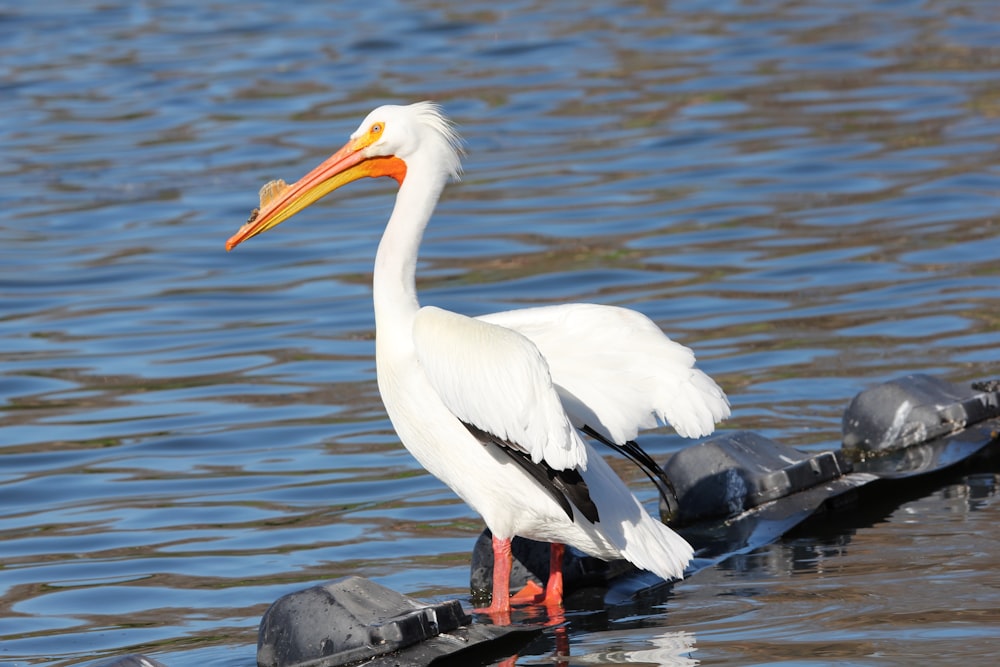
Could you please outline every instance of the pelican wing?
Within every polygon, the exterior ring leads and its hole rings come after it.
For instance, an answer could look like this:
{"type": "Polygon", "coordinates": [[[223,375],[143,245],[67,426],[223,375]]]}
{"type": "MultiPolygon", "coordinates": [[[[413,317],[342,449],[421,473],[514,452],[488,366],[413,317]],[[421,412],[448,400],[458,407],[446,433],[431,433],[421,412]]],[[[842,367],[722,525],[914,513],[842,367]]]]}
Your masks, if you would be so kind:
{"type": "Polygon", "coordinates": [[[691,350],[671,340],[646,316],[625,308],[588,304],[570,304],[523,309],[486,315],[477,319],[519,332],[535,344],[547,362],[554,385],[573,424],[578,428],[588,426],[620,445],[635,438],[639,430],[669,424],[683,437],[700,437],[713,432],[716,423],[730,415],[729,403],[723,391],[709,376],[695,367],[695,357],[691,350]]]}
{"type": "Polygon", "coordinates": [[[524,451],[536,465],[543,462],[555,470],[587,468],[586,449],[565,411],[552,381],[546,361],[535,345],[521,334],[507,328],[433,307],[420,308],[414,322],[413,339],[417,358],[430,383],[446,406],[459,420],[524,451]]]}

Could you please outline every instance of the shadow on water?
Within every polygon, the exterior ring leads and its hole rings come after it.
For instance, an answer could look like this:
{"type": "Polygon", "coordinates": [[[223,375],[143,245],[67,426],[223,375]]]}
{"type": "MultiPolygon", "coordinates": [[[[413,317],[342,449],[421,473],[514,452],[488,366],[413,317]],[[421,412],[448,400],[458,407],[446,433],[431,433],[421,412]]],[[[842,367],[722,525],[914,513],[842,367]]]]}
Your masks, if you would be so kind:
{"type": "MultiPolygon", "coordinates": [[[[469,552],[482,526],[478,518],[402,451],[382,409],[375,384],[369,283],[374,249],[393,199],[388,183],[359,183],[257,243],[227,256],[222,243],[245,220],[261,183],[296,177],[327,155],[376,103],[431,98],[443,103],[468,140],[464,181],[448,189],[425,239],[419,285],[425,302],[473,314],[526,305],[581,300],[637,307],[688,346],[733,399],[732,429],[747,429],[808,450],[837,441],[845,402],[864,387],[916,370],[959,381],[996,376],[1000,357],[997,139],[1000,135],[1000,22],[989,4],[932,2],[603,5],[585,8],[526,2],[514,6],[370,3],[362,7],[321,3],[26,3],[0,11],[4,150],[0,263],[0,661],[21,665],[70,665],[133,650],[170,664],[252,664],[257,622],[270,601],[305,584],[357,573],[412,596],[440,599],[467,595],[469,552]]],[[[753,662],[983,664],[997,659],[995,468],[861,517],[853,528],[812,529],[709,569],[625,617],[598,611],[569,612],[572,664],[745,664],[753,662]]],[[[660,457],[688,444],[671,434],[649,438],[650,453],[660,457]]],[[[635,469],[612,462],[647,501],[655,493],[635,469]]],[[[548,660],[549,643],[519,659],[522,665],[548,660]]]]}

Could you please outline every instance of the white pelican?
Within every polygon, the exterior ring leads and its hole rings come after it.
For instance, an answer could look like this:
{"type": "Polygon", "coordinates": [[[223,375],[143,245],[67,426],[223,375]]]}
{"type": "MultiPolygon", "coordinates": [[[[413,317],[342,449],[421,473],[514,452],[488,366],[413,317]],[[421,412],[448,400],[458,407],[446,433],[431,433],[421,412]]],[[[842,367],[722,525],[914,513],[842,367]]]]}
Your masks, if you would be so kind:
{"type": "Polygon", "coordinates": [[[415,271],[421,237],[447,180],[460,176],[460,139],[435,104],[423,102],[405,106],[382,106],[370,113],[342,148],[290,187],[276,181],[262,189],[261,208],[227,243],[228,249],[282,222],[340,186],[363,177],[392,176],[399,184],[396,200],[376,254],[373,285],[378,386],[388,414],[403,444],[427,470],[440,479],[481,515],[492,532],[494,556],[493,597],[487,612],[504,614],[510,611],[511,538],[517,535],[553,544],[551,574],[540,602],[562,603],[561,556],[565,543],[602,559],[623,558],[668,580],[681,577],[693,551],[684,539],[650,516],[601,456],[580,435],[578,429],[644,457],[632,440],[640,430],[668,422],[682,436],[698,437],[712,433],[716,422],[729,416],[729,401],[714,381],[695,367],[691,350],[671,340],[645,316],[625,308],[584,304],[537,307],[474,318],[417,303],[415,271]]]}

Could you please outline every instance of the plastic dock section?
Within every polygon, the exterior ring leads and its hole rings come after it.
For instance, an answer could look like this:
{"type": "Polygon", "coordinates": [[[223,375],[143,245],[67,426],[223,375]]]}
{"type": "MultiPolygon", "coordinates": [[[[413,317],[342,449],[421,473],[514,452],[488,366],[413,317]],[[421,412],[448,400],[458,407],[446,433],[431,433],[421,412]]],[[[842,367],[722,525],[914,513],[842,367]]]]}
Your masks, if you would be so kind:
{"type": "MultiPolygon", "coordinates": [[[[771,543],[805,522],[830,520],[846,523],[864,507],[929,493],[946,475],[978,470],[1000,456],[1000,382],[993,380],[961,387],[927,375],[910,375],[867,389],[854,398],[843,415],[843,442],[837,450],[801,451],[748,431],[727,432],[675,453],[662,465],[672,497],[660,499],[661,517],[695,546],[696,554],[686,573],[687,578],[729,557],[771,543]]],[[[457,600],[427,604],[358,577],[349,577],[296,591],[275,601],[261,619],[256,658],[260,667],[332,667],[364,664],[372,667],[476,664],[508,656],[542,632],[540,627],[523,625],[500,626],[473,620],[457,600]]],[[[567,550],[564,569],[566,601],[570,606],[584,598],[591,607],[596,599],[605,609],[634,613],[637,598],[652,597],[673,585],[621,561],[608,563],[567,550]]],[[[512,547],[516,560],[511,584],[514,590],[533,579],[542,586],[547,578],[549,545],[516,538],[512,547]]],[[[492,558],[489,533],[483,532],[473,549],[470,582],[473,600],[491,588],[492,558]]],[[[166,667],[152,658],[132,654],[94,664],[90,667],[166,667]]]]}

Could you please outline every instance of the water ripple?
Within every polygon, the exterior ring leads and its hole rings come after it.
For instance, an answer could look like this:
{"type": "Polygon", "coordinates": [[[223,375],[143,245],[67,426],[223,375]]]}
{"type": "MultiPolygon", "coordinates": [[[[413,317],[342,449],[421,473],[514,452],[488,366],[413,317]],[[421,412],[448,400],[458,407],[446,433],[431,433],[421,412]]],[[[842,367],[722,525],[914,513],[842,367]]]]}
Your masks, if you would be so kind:
{"type": "MultiPolygon", "coordinates": [[[[998,186],[1000,23],[988,3],[707,3],[684,1],[664,5],[536,3],[444,5],[184,2],[23,3],[2,12],[0,136],[5,147],[0,235],[0,572],[0,653],[15,664],[69,664],[138,649],[171,664],[252,664],[256,622],[268,603],[287,591],[341,575],[361,573],[407,593],[437,597],[466,595],[468,555],[481,521],[401,450],[381,407],[374,379],[371,263],[393,190],[386,182],[360,183],[233,254],[222,243],[248,215],[261,182],[296,178],[336,148],[374,103],[431,98],[446,104],[468,142],[465,179],[447,191],[425,241],[419,282],[425,301],[471,313],[583,299],[640,308],[696,353],[734,400],[730,424],[810,448],[836,445],[845,402],[868,385],[908,372],[931,372],[959,381],[998,375],[998,186]]],[[[665,607],[604,625],[582,612],[570,620],[578,661],[684,664],[788,660],[867,664],[886,658],[942,664],[995,662],[995,612],[977,596],[990,584],[995,479],[964,480],[834,537],[804,536],[734,559],[678,587],[665,607]]],[[[665,433],[649,441],[660,456],[687,444],[665,433]]],[[[550,647],[523,657],[521,664],[549,661],[550,647]]]]}

